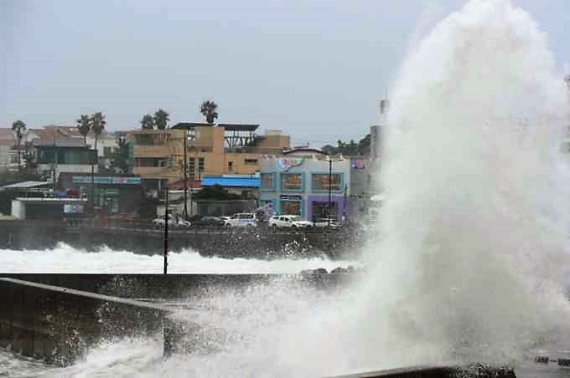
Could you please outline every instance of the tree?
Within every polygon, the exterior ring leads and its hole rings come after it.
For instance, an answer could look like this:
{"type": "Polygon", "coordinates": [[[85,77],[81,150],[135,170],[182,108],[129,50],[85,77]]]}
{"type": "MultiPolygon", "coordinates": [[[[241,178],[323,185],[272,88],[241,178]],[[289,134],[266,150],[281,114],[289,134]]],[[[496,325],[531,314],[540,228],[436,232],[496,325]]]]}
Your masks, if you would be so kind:
{"type": "Polygon", "coordinates": [[[97,144],[99,137],[102,133],[105,128],[106,123],[105,118],[105,116],[100,112],[96,112],[98,113],[93,114],[90,119],[91,129],[94,135],[95,139],[94,147],[96,151],[97,149],[97,144]]]}
{"type": "Polygon", "coordinates": [[[128,173],[129,167],[129,145],[125,135],[121,135],[117,138],[117,142],[118,148],[113,152],[112,161],[112,167],[119,169],[123,173],[128,173]]]}
{"type": "Polygon", "coordinates": [[[215,119],[219,118],[218,117],[217,109],[217,105],[214,101],[207,100],[202,103],[200,109],[201,114],[206,118],[207,123],[212,124],[214,123],[215,119]]]}
{"type": "Polygon", "coordinates": [[[91,120],[89,116],[87,115],[81,115],[79,120],[78,118],[77,123],[77,128],[80,134],[83,136],[84,140],[84,144],[86,144],[86,138],[88,134],[91,129],[91,120]]]}
{"type": "Polygon", "coordinates": [[[154,123],[159,130],[163,130],[167,128],[167,126],[169,119],[169,114],[165,111],[161,109],[159,109],[159,110],[155,112],[154,119],[154,123]]]}
{"type": "Polygon", "coordinates": [[[347,156],[362,156],[367,155],[370,151],[370,134],[368,134],[357,143],[353,140],[351,140],[347,143],[340,140],[337,141],[337,145],[336,147],[329,144],[322,147],[323,151],[331,155],[335,155],[340,154],[347,156]]]}
{"type": "Polygon", "coordinates": [[[20,120],[16,120],[12,125],[12,130],[15,134],[17,141],[17,146],[18,166],[18,170],[22,169],[21,168],[21,150],[20,152],[21,142],[23,137],[26,129],[26,126],[24,122],[20,120]]]}
{"type": "Polygon", "coordinates": [[[144,115],[141,121],[141,123],[142,129],[146,129],[150,130],[154,129],[155,123],[153,116],[149,115],[151,114],[148,114],[144,115]]]}

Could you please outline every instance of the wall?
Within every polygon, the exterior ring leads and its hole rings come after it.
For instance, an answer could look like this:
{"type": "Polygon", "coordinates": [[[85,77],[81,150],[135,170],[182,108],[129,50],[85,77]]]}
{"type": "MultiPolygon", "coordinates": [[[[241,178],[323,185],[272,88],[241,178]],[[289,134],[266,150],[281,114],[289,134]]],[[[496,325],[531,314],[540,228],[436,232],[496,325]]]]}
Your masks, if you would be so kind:
{"type": "Polygon", "coordinates": [[[14,352],[30,357],[38,358],[57,365],[68,365],[85,353],[88,347],[105,338],[140,335],[155,336],[162,328],[164,319],[171,312],[163,306],[72,289],[6,277],[0,279],[0,347],[9,348],[14,352]]]}

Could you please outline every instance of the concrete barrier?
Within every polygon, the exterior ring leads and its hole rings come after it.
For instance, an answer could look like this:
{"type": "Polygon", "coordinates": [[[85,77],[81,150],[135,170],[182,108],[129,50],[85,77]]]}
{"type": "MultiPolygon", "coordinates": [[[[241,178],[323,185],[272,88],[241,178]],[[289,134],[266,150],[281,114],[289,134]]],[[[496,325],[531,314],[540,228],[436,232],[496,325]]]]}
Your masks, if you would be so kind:
{"type": "Polygon", "coordinates": [[[494,367],[481,364],[474,364],[469,366],[427,366],[403,368],[385,370],[379,371],[367,372],[331,377],[332,378],[516,378],[513,368],[503,367],[494,367]]]}
{"type": "Polygon", "coordinates": [[[3,277],[8,277],[45,284],[52,285],[119,297],[145,299],[168,299],[187,298],[199,295],[204,292],[211,292],[217,289],[223,290],[229,288],[246,288],[252,285],[263,285],[275,280],[290,279],[293,283],[304,284],[323,289],[334,288],[345,286],[352,280],[359,276],[357,272],[351,273],[335,273],[291,275],[269,274],[122,274],[78,274],[74,273],[62,274],[43,274],[31,273],[21,274],[17,273],[9,274],[2,274],[3,277]]]}
{"type": "Polygon", "coordinates": [[[70,364],[90,346],[104,338],[138,335],[161,335],[163,323],[170,310],[164,306],[73,289],[12,278],[0,278],[0,347],[8,348],[25,356],[42,359],[49,363],[64,366],[70,364]]]}

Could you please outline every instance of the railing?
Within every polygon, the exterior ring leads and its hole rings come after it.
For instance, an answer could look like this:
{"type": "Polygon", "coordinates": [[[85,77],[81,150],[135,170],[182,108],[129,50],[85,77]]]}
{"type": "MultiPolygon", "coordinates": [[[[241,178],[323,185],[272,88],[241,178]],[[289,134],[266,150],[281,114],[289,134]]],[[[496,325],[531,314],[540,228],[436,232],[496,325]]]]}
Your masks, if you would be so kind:
{"type": "MultiPolygon", "coordinates": [[[[314,233],[328,233],[333,234],[342,232],[342,229],[338,229],[323,227],[293,228],[271,228],[267,226],[232,227],[228,226],[191,226],[187,227],[179,226],[174,226],[169,223],[169,234],[223,234],[246,233],[283,234],[314,233]]],[[[152,225],[152,221],[136,220],[102,219],[66,219],[68,229],[94,228],[110,230],[163,234],[164,230],[164,225],[152,225]]]]}

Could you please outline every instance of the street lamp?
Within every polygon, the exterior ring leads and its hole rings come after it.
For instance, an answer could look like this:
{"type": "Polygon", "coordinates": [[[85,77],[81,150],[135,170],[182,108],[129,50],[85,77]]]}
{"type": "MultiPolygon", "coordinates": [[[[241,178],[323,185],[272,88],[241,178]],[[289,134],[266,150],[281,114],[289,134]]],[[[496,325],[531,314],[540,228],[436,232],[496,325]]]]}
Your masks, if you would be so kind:
{"type": "Polygon", "coordinates": [[[331,222],[332,204],[332,156],[329,152],[328,159],[329,166],[328,179],[328,211],[329,209],[327,216],[328,227],[330,227],[331,222]]]}

